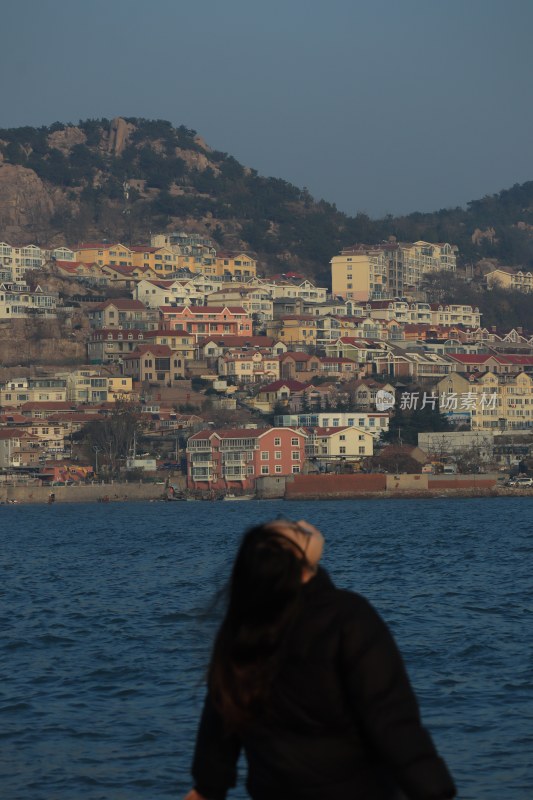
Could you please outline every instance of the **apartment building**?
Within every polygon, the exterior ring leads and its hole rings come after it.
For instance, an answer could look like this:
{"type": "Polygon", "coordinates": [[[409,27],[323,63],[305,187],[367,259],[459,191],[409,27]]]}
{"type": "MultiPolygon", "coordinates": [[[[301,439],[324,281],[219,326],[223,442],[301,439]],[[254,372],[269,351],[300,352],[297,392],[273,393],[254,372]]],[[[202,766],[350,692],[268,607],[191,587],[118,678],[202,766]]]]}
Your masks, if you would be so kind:
{"type": "Polygon", "coordinates": [[[157,310],[149,309],[140,301],[126,298],[118,298],[98,304],[86,312],[92,327],[98,329],[120,328],[124,330],[133,329],[154,330],[158,328],[159,316],[157,310]]]}
{"type": "Polygon", "coordinates": [[[194,335],[196,341],[209,336],[231,335],[245,337],[252,335],[252,322],[250,317],[242,307],[214,306],[183,306],[179,307],[164,306],[159,309],[162,327],[168,330],[183,330],[194,335]]]}
{"type": "Polygon", "coordinates": [[[280,340],[289,346],[312,347],[316,347],[318,326],[316,317],[309,315],[288,315],[275,319],[266,321],[265,326],[265,332],[267,336],[271,336],[280,340]]]}
{"type": "Polygon", "coordinates": [[[33,317],[54,317],[57,313],[57,309],[60,304],[58,293],[43,290],[40,286],[36,286],[33,290],[28,288],[24,282],[19,283],[3,282],[0,286],[0,319],[5,320],[33,317]]]}
{"type": "Polygon", "coordinates": [[[302,472],[305,460],[305,445],[307,437],[304,431],[278,427],[258,429],[223,429],[216,431],[205,430],[192,435],[187,442],[187,475],[188,487],[194,489],[229,489],[234,488],[249,490],[255,488],[255,478],[269,476],[286,476],[302,472]]]}
{"type": "Polygon", "coordinates": [[[373,435],[361,428],[344,426],[338,427],[323,427],[305,428],[308,438],[306,448],[306,455],[309,460],[330,463],[337,463],[347,461],[359,461],[373,455],[374,441],[373,435]]]}
{"type": "Polygon", "coordinates": [[[257,270],[257,261],[245,252],[237,252],[221,251],[216,254],[216,274],[220,276],[230,276],[236,278],[255,278],[257,270]]]}
{"type": "Polygon", "coordinates": [[[457,248],[447,243],[436,244],[420,241],[413,243],[400,243],[393,241],[378,246],[358,245],[344,249],[341,253],[331,259],[332,285],[332,292],[336,296],[359,301],[399,298],[409,291],[416,291],[420,289],[424,275],[429,272],[443,270],[455,271],[457,248]]]}
{"type": "Polygon", "coordinates": [[[10,379],[0,386],[0,406],[21,407],[26,403],[36,403],[53,401],[62,402],[67,401],[67,388],[65,379],[55,378],[33,378],[21,377],[10,379]]]}
{"type": "Polygon", "coordinates": [[[318,411],[316,412],[305,412],[294,414],[275,415],[274,420],[275,426],[297,428],[304,427],[334,428],[339,429],[344,427],[359,429],[370,434],[375,438],[389,429],[389,414],[385,412],[350,412],[328,411],[318,411]]]}
{"type": "Polygon", "coordinates": [[[6,242],[0,242],[0,268],[10,271],[10,280],[14,282],[22,282],[27,271],[40,268],[46,263],[46,256],[44,251],[39,247],[33,244],[25,245],[12,245],[6,242]]]}
{"type": "Polygon", "coordinates": [[[530,294],[533,290],[533,275],[530,271],[524,272],[522,270],[514,271],[506,269],[495,269],[485,275],[486,286],[489,290],[496,287],[530,294]]]}
{"type": "Polygon", "coordinates": [[[179,269],[187,269],[194,273],[201,273],[209,275],[221,274],[217,271],[216,256],[216,250],[213,241],[201,234],[174,231],[176,232],[152,234],[151,239],[151,247],[156,248],[166,248],[177,256],[177,264],[179,269]]]}
{"type": "Polygon", "coordinates": [[[75,260],[84,263],[114,266],[134,266],[133,261],[133,252],[131,248],[121,243],[114,243],[90,242],[79,244],[75,250],[75,260]]]}
{"type": "Polygon", "coordinates": [[[266,351],[233,348],[232,351],[218,358],[218,375],[223,378],[230,379],[236,384],[254,383],[278,380],[280,373],[280,365],[279,358],[266,351]]]}
{"type": "Polygon", "coordinates": [[[131,353],[136,349],[138,345],[147,343],[146,337],[149,332],[136,329],[122,329],[114,328],[112,329],[98,329],[94,330],[87,345],[88,362],[92,364],[109,363],[119,363],[125,353],[131,353]]]}
{"type": "Polygon", "coordinates": [[[216,290],[208,295],[208,302],[212,305],[216,305],[223,304],[229,306],[235,306],[242,307],[252,318],[260,320],[267,320],[273,318],[273,302],[268,291],[258,287],[248,287],[241,285],[235,285],[216,290]]]}
{"type": "Polygon", "coordinates": [[[139,345],[133,353],[124,355],[122,362],[122,372],[124,376],[129,377],[136,382],[159,386],[171,386],[183,377],[183,365],[182,360],[178,355],[173,353],[168,345],[145,344],[139,345]]]}
{"type": "Polygon", "coordinates": [[[326,303],[328,294],[326,288],[317,286],[310,280],[302,277],[294,278],[282,275],[267,278],[260,281],[261,285],[270,292],[273,299],[292,299],[297,298],[312,303],[326,303]]]}
{"type": "Polygon", "coordinates": [[[146,280],[142,279],[136,284],[135,291],[135,298],[140,301],[149,308],[158,308],[162,306],[175,305],[183,306],[190,305],[203,305],[205,301],[205,295],[199,291],[187,281],[177,280],[146,280]]]}
{"type": "Polygon", "coordinates": [[[444,326],[461,325],[465,327],[477,329],[481,323],[481,313],[478,307],[465,304],[450,304],[430,303],[431,325],[436,326],[440,325],[444,326]]]}
{"type": "Polygon", "coordinates": [[[466,376],[458,373],[452,373],[438,383],[440,411],[450,413],[462,413],[470,416],[472,430],[496,428],[502,430],[511,430],[530,429],[533,425],[533,377],[523,372],[514,375],[496,374],[492,372],[483,372],[466,376]]]}

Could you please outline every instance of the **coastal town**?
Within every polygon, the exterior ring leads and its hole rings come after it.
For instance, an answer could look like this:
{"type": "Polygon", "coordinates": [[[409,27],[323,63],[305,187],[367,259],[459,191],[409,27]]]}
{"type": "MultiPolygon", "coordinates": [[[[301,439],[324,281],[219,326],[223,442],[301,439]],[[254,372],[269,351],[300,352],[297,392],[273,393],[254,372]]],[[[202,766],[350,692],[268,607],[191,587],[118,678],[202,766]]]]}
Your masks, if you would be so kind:
{"type": "MultiPolygon", "coordinates": [[[[483,292],[478,305],[428,301],[427,276],[459,276],[459,252],[452,243],[386,241],[381,245],[356,244],[330,256],[330,285],[323,285],[296,271],[274,274],[250,252],[225,251],[204,234],[182,230],[152,234],[150,243],[135,245],[106,241],[69,244],[51,248],[0,241],[0,486],[46,487],[55,498],[55,487],[138,484],[158,486],[168,499],[321,496],[374,491],[492,487],[500,480],[527,490],[533,445],[533,332],[519,327],[503,330],[483,324],[483,292]]],[[[488,293],[497,285],[528,293],[533,289],[531,272],[498,267],[485,274],[483,290],[488,293]]]]}

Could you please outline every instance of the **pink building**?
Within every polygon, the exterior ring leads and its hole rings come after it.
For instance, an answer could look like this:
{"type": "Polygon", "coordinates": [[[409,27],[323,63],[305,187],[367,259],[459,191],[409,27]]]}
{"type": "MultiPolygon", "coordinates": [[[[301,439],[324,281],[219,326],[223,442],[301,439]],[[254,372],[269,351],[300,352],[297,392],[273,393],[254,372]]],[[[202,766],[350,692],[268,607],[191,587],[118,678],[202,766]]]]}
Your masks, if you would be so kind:
{"type": "Polygon", "coordinates": [[[241,337],[248,337],[252,335],[252,322],[250,317],[242,307],[212,306],[161,306],[160,311],[162,327],[167,330],[182,329],[195,336],[197,341],[208,336],[218,336],[231,335],[241,337]]]}
{"type": "Polygon", "coordinates": [[[236,488],[244,490],[255,489],[255,478],[269,476],[285,476],[299,473],[304,469],[306,434],[301,431],[288,428],[251,429],[223,429],[216,431],[208,430],[200,431],[189,438],[187,446],[187,479],[188,487],[194,489],[229,489],[236,488]]]}

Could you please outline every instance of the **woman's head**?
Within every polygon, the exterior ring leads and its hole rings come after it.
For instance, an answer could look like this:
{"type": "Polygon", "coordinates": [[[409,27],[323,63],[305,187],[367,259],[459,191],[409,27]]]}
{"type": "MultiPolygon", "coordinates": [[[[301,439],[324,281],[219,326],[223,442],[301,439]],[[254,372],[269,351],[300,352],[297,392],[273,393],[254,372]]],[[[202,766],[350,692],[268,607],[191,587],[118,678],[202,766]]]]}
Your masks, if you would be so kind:
{"type": "Polygon", "coordinates": [[[300,605],[302,585],[315,574],[323,546],[323,537],[317,529],[303,521],[297,523],[286,520],[276,520],[249,529],[244,536],[235,561],[230,581],[227,611],[216,641],[210,672],[210,683],[215,699],[228,721],[237,724],[242,723],[264,705],[272,680],[283,657],[284,646],[300,605]]]}
{"type": "Polygon", "coordinates": [[[308,581],[316,572],[323,548],[323,536],[315,527],[304,521],[295,522],[284,519],[278,519],[249,529],[244,536],[235,561],[230,584],[230,610],[241,618],[260,619],[281,613],[284,607],[300,591],[301,583],[308,581]]]}

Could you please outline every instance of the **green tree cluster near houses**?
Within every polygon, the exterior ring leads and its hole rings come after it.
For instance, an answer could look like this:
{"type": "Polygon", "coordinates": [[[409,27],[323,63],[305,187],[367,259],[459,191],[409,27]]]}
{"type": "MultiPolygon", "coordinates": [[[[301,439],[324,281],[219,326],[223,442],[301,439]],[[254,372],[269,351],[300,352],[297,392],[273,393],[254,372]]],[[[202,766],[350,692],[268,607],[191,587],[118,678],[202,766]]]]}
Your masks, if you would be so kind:
{"type": "MultiPolygon", "coordinates": [[[[175,128],[169,121],[125,118],[131,127],[129,139],[119,155],[108,152],[107,143],[111,122],[107,119],[86,119],[73,126],[57,122],[48,127],[0,129],[0,148],[5,162],[31,168],[48,186],[62,188],[65,202],[49,220],[48,238],[63,236],[65,243],[102,234],[132,244],[148,240],[150,230],[160,230],[196,219],[220,245],[248,248],[277,270],[300,269],[324,283],[329,283],[329,261],[332,255],[354,243],[377,244],[393,236],[400,241],[446,241],[458,245],[462,260],[472,262],[493,257],[504,263],[530,268],[533,264],[533,180],[470,203],[466,207],[371,220],[364,212],[351,217],[339,211],[333,203],[314,200],[308,192],[280,179],[260,176],[255,169],[245,168],[231,156],[203,145],[193,130],[182,125],[175,128]],[[68,127],[80,129],[86,139],[66,151],[52,145],[51,135],[68,127]],[[125,181],[144,181],[144,191],[132,188],[125,202],[123,186],[125,181]],[[483,231],[491,228],[494,235],[472,239],[475,229],[483,231]]],[[[30,241],[33,231],[20,231],[30,241]]]]}

